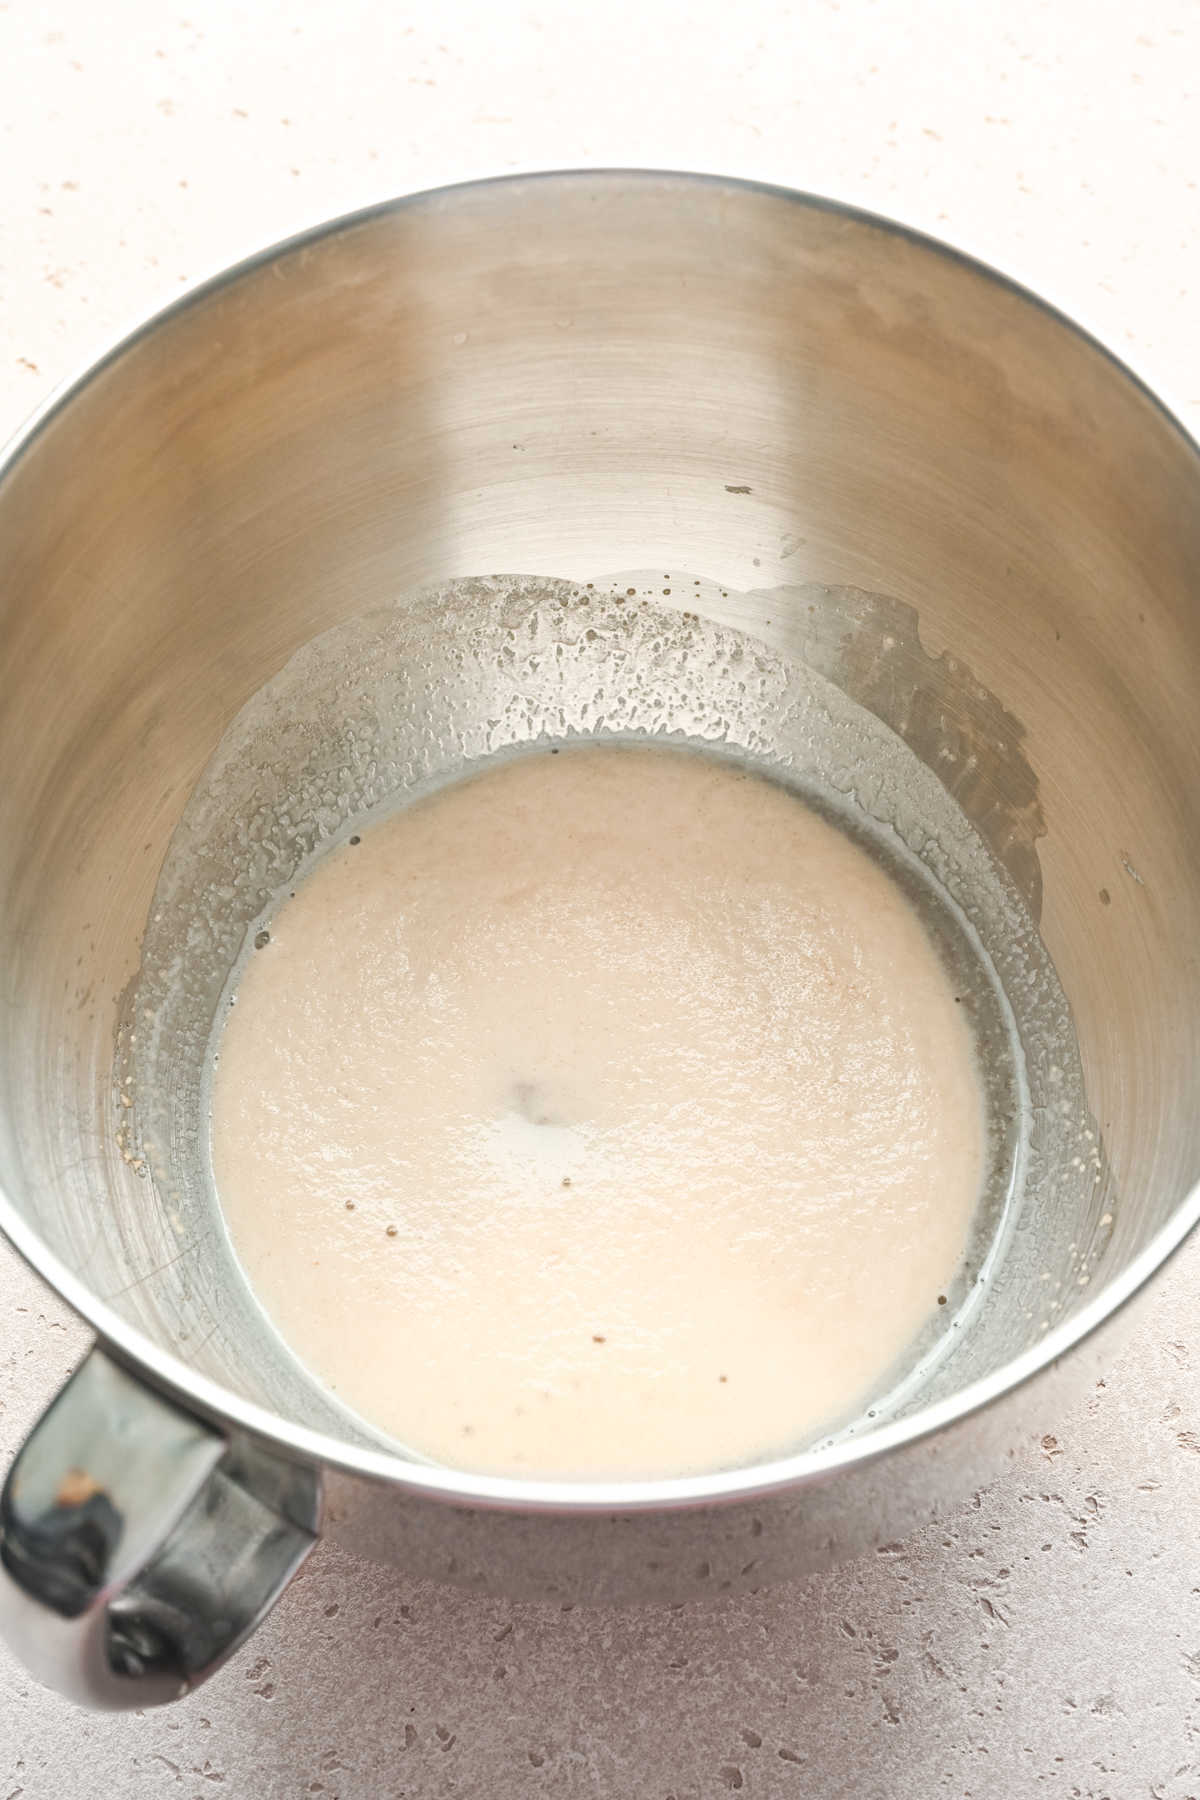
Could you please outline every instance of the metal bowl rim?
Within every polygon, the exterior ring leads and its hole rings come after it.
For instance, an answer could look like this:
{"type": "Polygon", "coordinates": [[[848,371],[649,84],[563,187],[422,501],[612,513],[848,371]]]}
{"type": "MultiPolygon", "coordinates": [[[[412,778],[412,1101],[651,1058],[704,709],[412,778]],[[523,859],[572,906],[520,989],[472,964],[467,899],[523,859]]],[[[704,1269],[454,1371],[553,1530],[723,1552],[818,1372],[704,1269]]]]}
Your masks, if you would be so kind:
{"type": "MultiPolygon", "coordinates": [[[[1001,1369],[911,1416],[831,1446],[736,1470],[665,1479],[611,1481],[517,1480],[407,1461],[400,1453],[351,1444],[288,1421],[198,1373],[120,1317],[53,1254],[0,1187],[0,1231],[35,1271],[89,1324],[114,1358],[200,1415],[270,1443],[287,1455],[446,1501],[505,1510],[574,1513],[667,1510],[759,1497],[834,1476],[841,1469],[901,1448],[978,1413],[1056,1362],[1109,1320],[1166,1263],[1200,1221],[1199,1183],[1129,1266],[1071,1317],[1001,1369]]],[[[981,261],[919,230],[851,205],[766,182],[666,169],[595,168],[540,171],[461,182],[385,200],[323,221],[247,255],[141,318],[78,372],[57,385],[0,452],[0,487],[43,431],[88,385],[150,333],[213,294],[277,259],[390,214],[488,190],[557,183],[614,190],[636,184],[760,194],[896,236],[1002,288],[1047,316],[1112,365],[1114,372],[1137,390],[1195,458],[1200,489],[1200,446],[1159,397],[1108,347],[1036,293],[981,261]]]]}

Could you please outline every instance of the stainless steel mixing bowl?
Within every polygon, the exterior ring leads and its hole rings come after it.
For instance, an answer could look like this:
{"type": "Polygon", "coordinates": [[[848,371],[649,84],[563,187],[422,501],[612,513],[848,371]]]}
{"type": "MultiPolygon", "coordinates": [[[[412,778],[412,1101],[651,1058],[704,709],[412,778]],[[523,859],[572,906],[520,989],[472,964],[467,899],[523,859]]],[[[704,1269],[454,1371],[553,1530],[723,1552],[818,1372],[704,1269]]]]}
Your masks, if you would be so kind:
{"type": "Polygon", "coordinates": [[[579,173],[505,180],[432,193],[329,224],[239,266],[152,320],[48,406],[12,447],[0,473],[4,674],[0,704],[0,933],[4,967],[0,1061],[0,1223],[14,1244],[98,1333],[94,1350],[17,1457],[0,1506],[0,1603],[5,1629],[35,1672],[93,1705],[146,1705],[201,1680],[248,1632],[322,1530],[426,1574],[549,1597],[680,1596],[761,1582],[892,1538],[977,1485],[1042,1429],[1108,1357],[1128,1304],[1197,1220],[1200,1129],[1193,1078],[1200,1025],[1200,456],[1179,426],[1121,365],[1049,308],[970,261],[883,221],[773,189],[667,174],[579,173]],[[240,706],[314,634],[430,581],[504,570],[570,577],[662,566],[712,577],[705,610],[825,674],[897,731],[946,784],[1026,897],[1071,1002],[1092,1111],[1104,1135],[1111,1211],[1102,1259],[1080,1261],[1094,1216],[1027,1218],[1025,1253],[989,1299],[968,1355],[914,1410],[831,1448],[708,1478],[616,1485],[521,1484],[421,1466],[293,1411],[212,1284],[206,1244],[123,1153],[113,1088],[115,1031],[165,848],[200,771],[240,706]]]}

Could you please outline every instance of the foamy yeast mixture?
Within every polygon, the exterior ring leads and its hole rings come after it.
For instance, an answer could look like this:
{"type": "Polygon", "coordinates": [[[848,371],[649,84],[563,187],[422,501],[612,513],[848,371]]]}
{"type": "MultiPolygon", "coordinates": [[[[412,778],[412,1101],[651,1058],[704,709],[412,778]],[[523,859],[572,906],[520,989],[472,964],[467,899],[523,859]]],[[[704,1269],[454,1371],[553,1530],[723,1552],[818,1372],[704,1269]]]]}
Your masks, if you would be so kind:
{"type": "Polygon", "coordinates": [[[935,1308],[960,1259],[983,1172],[983,1106],[966,1023],[921,922],[888,877],[857,846],[786,790],[726,763],[667,749],[577,748],[511,760],[405,808],[330,854],[282,907],[248,964],[221,1040],[212,1100],[216,1184],[236,1249],[262,1302],[301,1359],[360,1415],[436,1461],[517,1475],[635,1477],[717,1468],[787,1449],[866,1402],[935,1308]]]}

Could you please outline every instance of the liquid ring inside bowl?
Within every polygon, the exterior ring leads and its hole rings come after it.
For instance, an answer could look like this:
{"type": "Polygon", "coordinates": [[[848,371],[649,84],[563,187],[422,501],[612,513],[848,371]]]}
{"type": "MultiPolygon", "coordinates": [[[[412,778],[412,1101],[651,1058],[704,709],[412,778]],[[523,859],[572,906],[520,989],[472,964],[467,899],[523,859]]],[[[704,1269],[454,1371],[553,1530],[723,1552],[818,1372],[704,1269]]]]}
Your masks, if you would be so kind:
{"type": "MultiPolygon", "coordinates": [[[[248,704],[229,727],[193,794],[160,875],[121,1059],[125,1141],[146,1163],[165,1203],[212,1235],[237,1334],[253,1345],[259,1380],[284,1416],[374,1442],[379,1428],[321,1383],[272,1322],[247,1280],[221,1221],[208,1146],[213,1045],[244,968],[289,896],[326,855],[395,810],[468,774],[553,747],[688,748],[791,790],[877,864],[916,911],[970,1022],[985,1103],[985,1174],[964,1254],[937,1305],[849,1416],[797,1420],[736,1457],[765,1460],[810,1442],[868,1430],[970,1380],[1006,1281],[1027,1280],[1028,1222],[1055,1207],[1066,1216],[1101,1183],[1102,1159],[1086,1103],[1068,1007],[1021,894],[943,784],[890,727],[815,671],[701,615],[714,597],[701,578],[672,576],[671,585],[697,604],[669,608],[625,577],[578,584],[526,576],[467,580],[418,593],[313,640],[248,704]]],[[[1047,1324],[1063,1301],[1046,1295],[1047,1324]]],[[[638,1465],[616,1473],[676,1472],[638,1465]]]]}

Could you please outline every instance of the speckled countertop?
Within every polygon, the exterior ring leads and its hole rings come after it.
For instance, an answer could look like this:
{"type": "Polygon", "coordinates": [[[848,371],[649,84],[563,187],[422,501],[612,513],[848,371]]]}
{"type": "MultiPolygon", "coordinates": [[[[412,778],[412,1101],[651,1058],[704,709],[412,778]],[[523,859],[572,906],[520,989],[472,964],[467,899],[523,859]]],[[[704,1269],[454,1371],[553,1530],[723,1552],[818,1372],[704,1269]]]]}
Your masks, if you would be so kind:
{"type": "MultiPolygon", "coordinates": [[[[1002,7],[924,0],[811,4],[518,6],[451,0],[426,10],[374,0],[70,4],[0,0],[0,431],[10,427],[120,327],[249,248],[369,199],[481,173],[590,162],[687,166],[772,178],[884,211],[944,236],[1030,283],[1091,327],[1200,429],[1200,9],[1195,0],[1010,0],[1002,7]]],[[[937,1529],[841,1571],[749,1598],[674,1610],[542,1612],[437,1590],[321,1549],[252,1644],[205,1689],[173,1710],[132,1717],[90,1717],[38,1690],[0,1650],[0,1800],[96,1800],[96,1796],[275,1797],[600,1796],[607,1800],[705,1800],[733,1793],[815,1800],[1024,1800],[1198,1800],[1200,1777],[1200,1244],[1162,1279],[1146,1331],[1036,1457],[937,1529]]],[[[0,1249],[0,1456],[4,1461],[86,1344],[80,1325],[0,1249]]]]}

